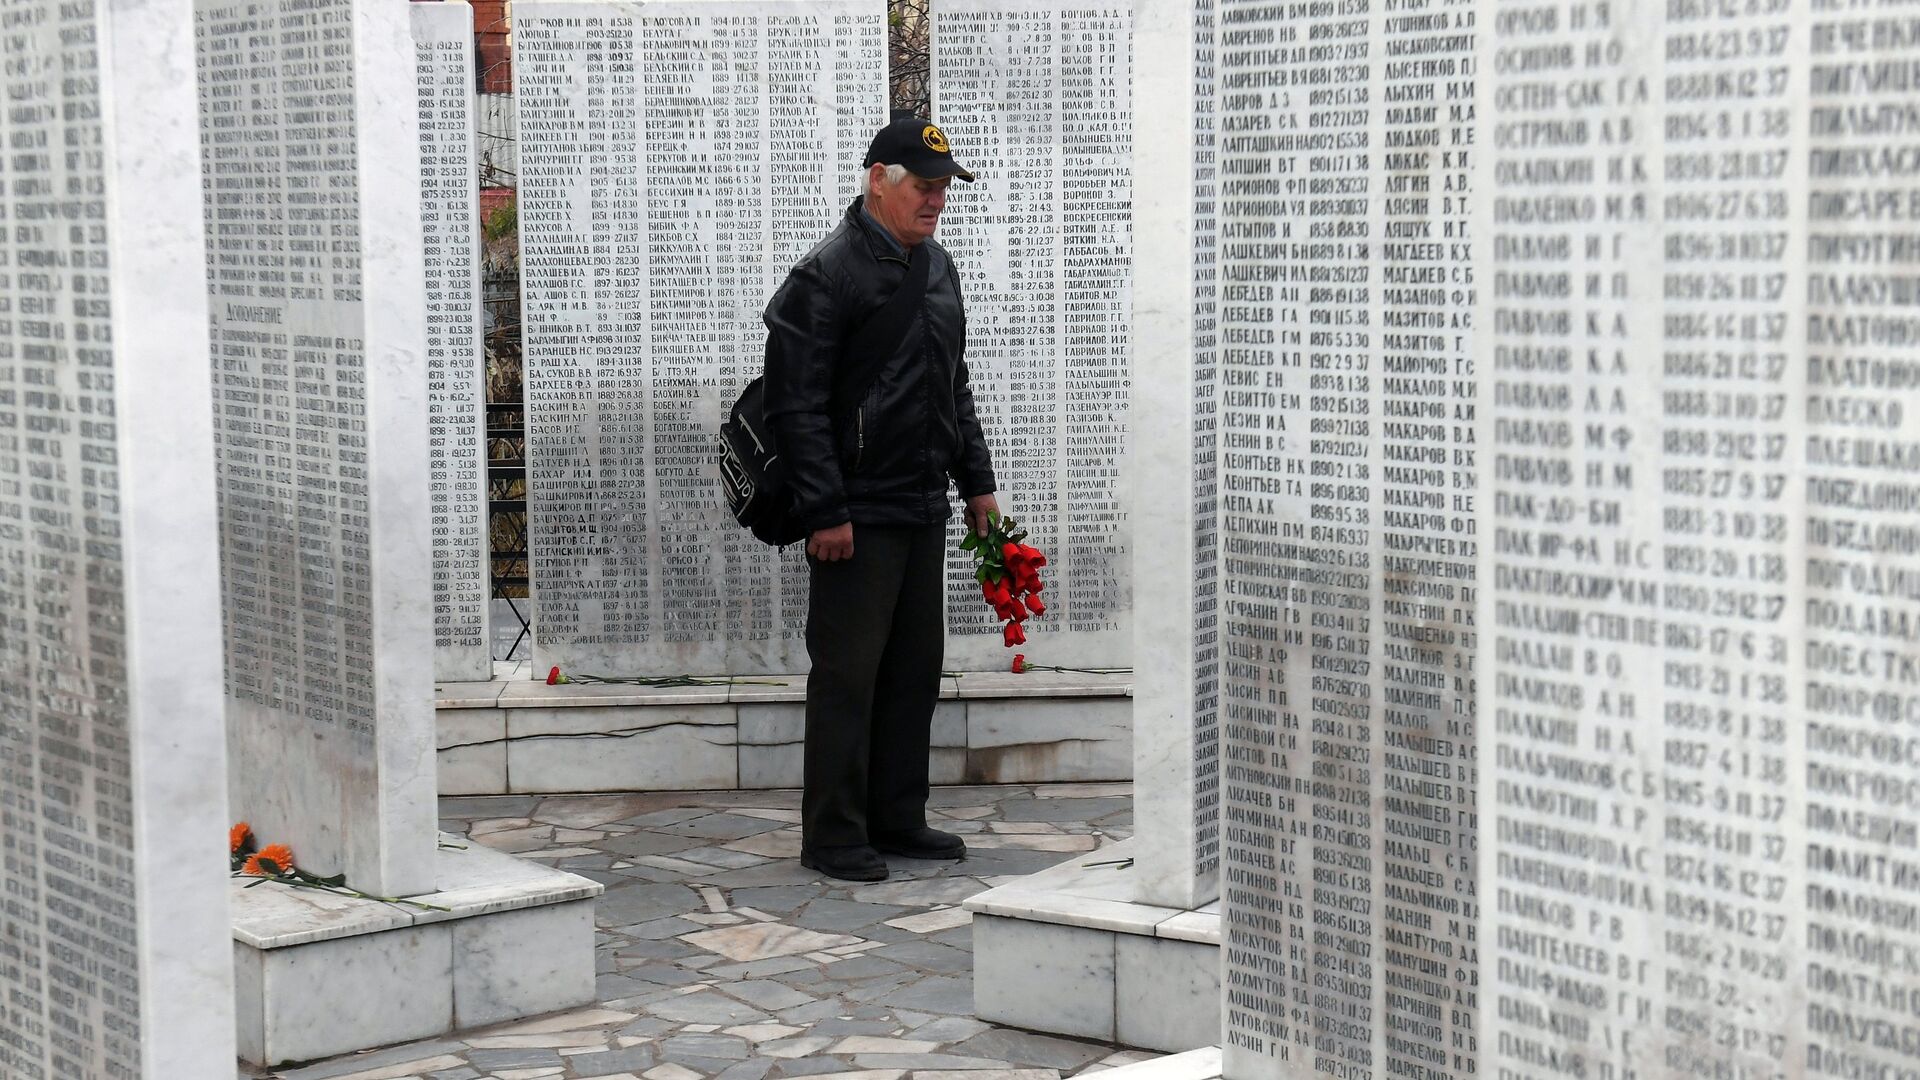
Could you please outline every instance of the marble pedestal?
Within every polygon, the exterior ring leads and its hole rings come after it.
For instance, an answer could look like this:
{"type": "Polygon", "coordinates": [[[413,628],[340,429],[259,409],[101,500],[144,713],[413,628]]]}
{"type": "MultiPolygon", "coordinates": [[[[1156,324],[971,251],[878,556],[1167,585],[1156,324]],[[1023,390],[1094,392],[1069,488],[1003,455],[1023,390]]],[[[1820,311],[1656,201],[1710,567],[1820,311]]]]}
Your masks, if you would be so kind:
{"type": "Polygon", "coordinates": [[[1216,1045],[1220,1039],[1220,916],[1217,902],[1193,911],[1137,902],[1141,883],[1132,862],[1138,841],[1129,840],[980,894],[964,903],[973,914],[975,1011],[979,1019],[1051,1033],[1107,1040],[1138,1048],[1180,1052],[1216,1045]]]}
{"type": "Polygon", "coordinates": [[[583,1005],[594,1000],[593,899],[604,887],[587,879],[444,836],[434,869],[439,891],[411,898],[447,911],[345,897],[317,890],[232,882],[239,1057],[251,1063],[274,1067],[583,1005]]]}
{"type": "MultiPolygon", "coordinates": [[[[805,675],[753,676],[731,686],[650,687],[627,684],[547,684],[531,679],[527,663],[497,663],[493,682],[442,682],[437,686],[438,790],[443,795],[470,795],[794,788],[802,785],[805,675]]],[[[1027,673],[1002,672],[969,672],[945,678],[933,721],[930,778],[936,785],[1128,781],[1132,763],[1132,674],[1027,673]]]]}

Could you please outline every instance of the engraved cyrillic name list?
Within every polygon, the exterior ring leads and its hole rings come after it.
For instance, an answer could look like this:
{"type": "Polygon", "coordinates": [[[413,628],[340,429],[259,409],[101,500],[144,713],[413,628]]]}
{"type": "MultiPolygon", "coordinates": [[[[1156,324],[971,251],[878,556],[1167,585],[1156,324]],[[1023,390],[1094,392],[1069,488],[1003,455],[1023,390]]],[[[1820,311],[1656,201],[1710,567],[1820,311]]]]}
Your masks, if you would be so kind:
{"type": "Polygon", "coordinates": [[[1471,312],[1476,288],[1467,226],[1474,141],[1475,9],[1465,0],[1397,0],[1380,10],[1362,0],[1295,6],[1283,18],[1269,5],[1227,0],[1219,29],[1219,431],[1226,1045],[1228,1075],[1471,1076],[1478,1070],[1477,701],[1478,408],[1471,312]]]}
{"type": "MultiPolygon", "coordinates": [[[[961,273],[968,314],[968,361],[977,408],[992,447],[1002,507],[1017,518],[1051,559],[1047,616],[1027,623],[1029,639],[1053,663],[1126,665],[1130,653],[1129,514],[1119,484],[1125,446],[1131,283],[1131,188],[1130,9],[1124,5],[1008,4],[1001,0],[958,0],[933,6],[932,54],[935,118],[947,131],[956,158],[981,175],[983,183],[952,188],[940,235],[961,273]]],[[[998,625],[981,601],[968,558],[955,553],[949,587],[950,656],[958,665],[1004,665],[998,625]]]]}
{"type": "Polygon", "coordinates": [[[442,679],[488,679],[492,671],[486,622],[485,449],[483,437],[484,365],[481,340],[477,176],[474,154],[472,7],[456,4],[412,4],[421,163],[421,213],[425,248],[430,480],[432,517],[436,677],[442,679]]]}
{"type": "Polygon", "coordinates": [[[1503,1073],[1774,1078],[1802,1073],[1800,922],[1801,745],[1824,721],[1798,714],[1800,527],[1794,516],[1802,387],[1800,215],[1805,129],[1791,62],[1802,17],[1783,1],[1727,6],[1681,0],[1659,14],[1574,2],[1497,9],[1483,137],[1495,181],[1478,217],[1492,258],[1483,297],[1489,333],[1480,358],[1490,387],[1491,595],[1490,841],[1485,861],[1493,981],[1486,1050],[1503,1073]]]}
{"type": "Polygon", "coordinates": [[[885,22],[881,7],[849,3],[676,3],[637,11],[598,4],[530,4],[516,12],[516,70],[520,131],[520,207],[529,413],[530,535],[540,661],[602,674],[671,671],[796,671],[804,668],[805,575],[797,549],[782,558],[725,517],[712,467],[712,432],[740,388],[760,371],[765,331],[758,317],[768,295],[859,192],[865,142],[884,121],[885,22]]]}
{"type": "Polygon", "coordinates": [[[1377,15],[1379,153],[1368,158],[1379,225],[1379,474],[1379,632],[1375,640],[1380,692],[1379,814],[1381,869],[1379,1005],[1382,1065],[1387,1076],[1455,1080],[1478,1074],[1479,952],[1477,691],[1478,431],[1472,313],[1477,287],[1469,228],[1476,129],[1474,45],[1480,29],[1474,0],[1389,0],[1377,15]]]}
{"type": "Polygon", "coordinates": [[[1217,120],[1215,60],[1216,0],[1195,0],[1193,38],[1193,195],[1192,210],[1193,352],[1192,356],[1193,520],[1193,610],[1194,680],[1192,710],[1194,769],[1193,808],[1195,876],[1203,893],[1216,893],[1220,854],[1219,649],[1218,351],[1217,120]]]}
{"type": "MultiPolygon", "coordinates": [[[[1920,12],[1894,4],[1858,5],[1815,2],[1806,31],[1808,109],[1791,130],[1808,141],[1807,197],[1789,188],[1788,221],[1805,205],[1805,243],[1772,216],[1750,221],[1740,254],[1760,272],[1805,253],[1804,439],[1805,475],[1780,477],[1781,466],[1739,463],[1754,474],[1750,541],[1736,553],[1762,582],[1801,566],[1776,544],[1762,549],[1801,489],[1804,539],[1805,594],[1788,602],[1804,616],[1804,643],[1787,634],[1786,648],[1804,647],[1803,680],[1758,685],[1762,708],[1740,708],[1742,750],[1773,778],[1784,754],[1788,777],[1804,776],[1804,807],[1778,804],[1778,785],[1761,778],[1740,811],[1768,855],[1779,853],[1781,826],[1804,820],[1805,836],[1768,865],[1766,881],[1800,861],[1807,878],[1787,899],[1805,898],[1804,949],[1804,966],[1762,970],[1769,990],[1787,1006],[1806,993],[1805,1052],[1789,1047],[1786,1068],[1811,1077],[1920,1077],[1920,728],[1920,318],[1920,12]],[[1791,730],[1795,714],[1806,717],[1805,735],[1791,730]]],[[[1771,194],[1777,152],[1797,148],[1763,114],[1758,139],[1739,140],[1731,159],[1749,187],[1771,194]]],[[[1777,375],[1771,347],[1755,342],[1766,362],[1739,370],[1749,395],[1797,383],[1797,356],[1777,375]]],[[[1768,34],[1794,22],[1781,17],[1750,20],[1768,34]]],[[[1778,428],[1769,424],[1760,454],[1772,450],[1778,428]]],[[[1791,274],[1784,289],[1790,298],[1802,284],[1791,274]]],[[[1770,319],[1779,305],[1756,304],[1770,319]]],[[[1790,394],[1787,417],[1801,407],[1790,394]]]]}
{"type": "Polygon", "coordinates": [[[100,17],[95,5],[36,0],[8,7],[0,33],[6,44],[0,168],[0,471],[0,871],[0,1075],[28,1080],[101,1080],[142,1075],[127,662],[114,368],[110,345],[114,332],[109,305],[108,168],[102,127],[100,17]]]}
{"type": "MultiPolygon", "coordinates": [[[[371,622],[365,369],[361,334],[361,270],[352,52],[352,6],[348,1],[215,3],[196,4],[213,377],[228,697],[284,722],[288,736],[349,739],[356,755],[371,746],[375,725],[370,637],[363,631],[371,622]]],[[[246,739],[271,739],[265,732],[247,731],[246,739]]]]}

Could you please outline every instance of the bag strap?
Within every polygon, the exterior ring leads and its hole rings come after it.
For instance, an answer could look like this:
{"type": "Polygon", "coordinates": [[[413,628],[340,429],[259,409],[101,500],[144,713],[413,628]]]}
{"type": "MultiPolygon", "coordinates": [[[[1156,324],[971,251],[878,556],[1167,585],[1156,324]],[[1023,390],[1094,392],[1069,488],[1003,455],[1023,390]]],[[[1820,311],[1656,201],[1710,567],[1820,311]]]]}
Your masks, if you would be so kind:
{"type": "Polygon", "coordinates": [[[911,330],[927,290],[931,258],[924,241],[910,249],[907,274],[902,284],[855,334],[847,349],[847,358],[853,360],[836,373],[832,398],[836,411],[863,397],[877,378],[883,365],[911,330]]]}

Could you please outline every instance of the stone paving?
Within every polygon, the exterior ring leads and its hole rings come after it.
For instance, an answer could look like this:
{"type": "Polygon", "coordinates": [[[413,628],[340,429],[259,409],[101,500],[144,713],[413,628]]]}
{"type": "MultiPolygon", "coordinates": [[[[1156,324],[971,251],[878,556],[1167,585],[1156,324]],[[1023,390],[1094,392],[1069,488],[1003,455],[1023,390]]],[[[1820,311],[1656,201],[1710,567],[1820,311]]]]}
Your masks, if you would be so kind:
{"type": "Polygon", "coordinates": [[[970,915],[955,905],[973,894],[1131,834],[1131,786],[1125,783],[934,788],[929,823],[966,836],[970,856],[961,863],[890,859],[891,880],[867,885],[836,881],[799,866],[798,791],[675,792],[614,796],[512,796],[441,799],[442,830],[602,881],[608,889],[597,902],[598,1002],[587,1008],[269,1073],[240,1074],[282,1080],[767,1080],[1054,1080],[1158,1056],[982,1023],[972,1016],[970,915]]]}

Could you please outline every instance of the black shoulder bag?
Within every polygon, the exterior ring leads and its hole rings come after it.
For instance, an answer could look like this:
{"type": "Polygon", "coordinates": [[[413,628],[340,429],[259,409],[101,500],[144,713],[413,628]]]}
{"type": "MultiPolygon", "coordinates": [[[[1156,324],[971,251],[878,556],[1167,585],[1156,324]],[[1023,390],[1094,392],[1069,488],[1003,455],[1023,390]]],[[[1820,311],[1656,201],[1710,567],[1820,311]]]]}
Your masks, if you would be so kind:
{"type": "MultiPolygon", "coordinates": [[[[751,381],[743,390],[719,429],[717,462],[723,497],[730,513],[758,539],[770,545],[783,546],[804,540],[808,532],[795,517],[787,474],[765,416],[764,375],[751,381]]],[[[834,416],[867,394],[882,367],[910,332],[927,289],[930,259],[923,243],[912,248],[906,280],[853,337],[836,372],[829,407],[834,416]]]]}

